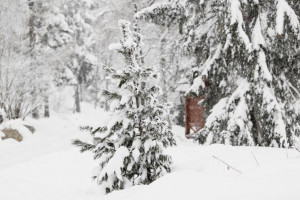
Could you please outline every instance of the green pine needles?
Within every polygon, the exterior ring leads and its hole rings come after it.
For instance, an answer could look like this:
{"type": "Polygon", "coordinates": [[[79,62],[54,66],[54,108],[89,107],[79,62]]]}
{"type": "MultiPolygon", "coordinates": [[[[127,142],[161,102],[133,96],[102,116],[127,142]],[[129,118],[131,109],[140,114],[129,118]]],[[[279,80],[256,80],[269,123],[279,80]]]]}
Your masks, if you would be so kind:
{"type": "Polygon", "coordinates": [[[96,144],[90,144],[77,140],[72,143],[81,148],[81,152],[88,151],[93,151],[95,159],[99,160],[99,164],[94,177],[106,193],[140,184],[149,184],[158,178],[171,171],[172,158],[168,155],[164,154],[164,148],[176,145],[172,131],[168,128],[168,124],[165,118],[168,112],[169,106],[161,104],[156,97],[161,94],[161,90],[157,85],[157,75],[153,68],[140,67],[140,53],[141,35],[130,30],[130,23],[122,20],[119,23],[121,31],[121,38],[119,43],[110,45],[110,50],[115,50],[124,55],[126,66],[119,70],[115,70],[109,67],[105,67],[109,75],[117,84],[117,89],[113,91],[104,91],[103,96],[107,98],[111,103],[113,114],[107,126],[99,128],[84,127],[83,129],[90,131],[91,135],[100,139],[96,144]]]}
{"type": "Polygon", "coordinates": [[[300,97],[298,91],[299,85],[299,48],[300,42],[299,1],[289,0],[270,0],[266,1],[248,0],[189,0],[183,1],[171,0],[167,2],[154,4],[142,10],[136,14],[135,18],[162,25],[176,25],[181,35],[179,42],[186,57],[192,57],[190,67],[190,73],[199,74],[193,78],[193,83],[187,93],[189,95],[201,96],[205,95],[204,105],[207,111],[206,124],[199,134],[199,142],[208,144],[219,143],[240,146],[253,146],[251,145],[274,147],[294,147],[300,135],[300,113],[296,109],[300,97]],[[177,17],[173,17],[176,12],[177,17]]]}

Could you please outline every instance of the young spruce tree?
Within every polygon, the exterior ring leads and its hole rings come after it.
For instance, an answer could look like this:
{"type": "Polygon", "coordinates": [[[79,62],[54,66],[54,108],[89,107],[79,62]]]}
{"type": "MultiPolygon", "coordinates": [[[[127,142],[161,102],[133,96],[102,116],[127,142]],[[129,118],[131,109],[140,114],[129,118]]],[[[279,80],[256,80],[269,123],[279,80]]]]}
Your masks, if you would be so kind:
{"type": "Polygon", "coordinates": [[[87,151],[91,151],[95,154],[94,158],[100,161],[95,178],[99,184],[107,193],[134,185],[143,184],[149,184],[158,178],[171,171],[171,166],[172,160],[170,156],[163,153],[165,148],[176,144],[172,132],[169,128],[165,117],[168,111],[168,106],[159,103],[157,97],[161,91],[156,82],[158,76],[155,72],[152,67],[144,67],[140,66],[140,47],[142,37],[137,33],[130,31],[130,23],[126,21],[121,20],[119,24],[121,31],[121,38],[119,43],[111,45],[110,49],[116,50],[124,56],[126,64],[121,70],[116,70],[106,67],[106,69],[111,78],[117,82],[117,90],[113,91],[104,91],[103,94],[108,100],[112,101],[111,105],[114,105],[113,111],[113,115],[107,126],[94,129],[88,128],[93,136],[100,138],[97,144],[91,144],[85,143],[79,140],[74,141],[74,144],[80,147],[82,152],[87,151]]]}

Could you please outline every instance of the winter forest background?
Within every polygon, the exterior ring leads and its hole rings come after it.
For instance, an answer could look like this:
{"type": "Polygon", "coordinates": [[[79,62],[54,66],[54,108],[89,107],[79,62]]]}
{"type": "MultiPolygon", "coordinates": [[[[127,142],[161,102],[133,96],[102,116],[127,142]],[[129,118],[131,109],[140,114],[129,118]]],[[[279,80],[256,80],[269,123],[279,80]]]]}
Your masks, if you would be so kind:
{"type": "Polygon", "coordinates": [[[104,193],[110,193],[104,198],[121,199],[124,195],[129,199],[182,199],[187,192],[190,199],[196,199],[198,187],[202,187],[205,199],[283,199],[299,199],[300,165],[300,0],[70,0],[0,0],[0,199],[18,199],[24,194],[25,199],[37,199],[41,196],[51,199],[95,199],[104,193]],[[198,104],[205,108],[205,127],[185,138],[185,101],[186,97],[203,98],[198,104]],[[57,186],[51,194],[49,189],[34,192],[16,182],[38,187],[41,183],[46,188],[57,186]],[[19,191],[12,197],[10,187],[17,187],[19,191]],[[214,193],[212,187],[223,192],[224,197],[214,193]],[[237,193],[231,192],[230,184],[237,187],[237,193]],[[52,179],[50,174],[57,175],[61,180],[52,179]],[[33,169],[26,175],[20,175],[27,169],[33,169]],[[265,192],[264,187],[270,188],[274,193],[265,192]],[[47,162],[46,172],[40,169],[47,162]],[[80,155],[74,145],[82,152],[89,153],[80,155]],[[90,176],[98,183],[91,184],[90,176]],[[220,185],[219,180],[229,186],[220,185]],[[122,193],[111,193],[121,189],[122,193]],[[89,173],[94,166],[93,175],[89,173]],[[55,163],[62,166],[57,169],[55,163]],[[67,186],[62,186],[65,180],[67,186]]]}

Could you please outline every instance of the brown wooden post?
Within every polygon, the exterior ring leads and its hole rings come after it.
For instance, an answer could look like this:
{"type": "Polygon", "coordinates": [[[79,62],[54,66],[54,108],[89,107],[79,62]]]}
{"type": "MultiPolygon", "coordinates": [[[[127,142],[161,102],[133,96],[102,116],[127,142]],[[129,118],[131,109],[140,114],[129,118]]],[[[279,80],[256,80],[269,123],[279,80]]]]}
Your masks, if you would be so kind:
{"type": "Polygon", "coordinates": [[[187,96],[185,99],[185,134],[186,136],[190,134],[190,128],[189,115],[190,117],[189,108],[189,99],[187,96]]]}
{"type": "Polygon", "coordinates": [[[199,104],[200,101],[205,99],[205,96],[201,96],[203,97],[186,97],[185,100],[185,134],[187,137],[192,129],[193,133],[198,133],[205,125],[205,108],[199,104]]]}

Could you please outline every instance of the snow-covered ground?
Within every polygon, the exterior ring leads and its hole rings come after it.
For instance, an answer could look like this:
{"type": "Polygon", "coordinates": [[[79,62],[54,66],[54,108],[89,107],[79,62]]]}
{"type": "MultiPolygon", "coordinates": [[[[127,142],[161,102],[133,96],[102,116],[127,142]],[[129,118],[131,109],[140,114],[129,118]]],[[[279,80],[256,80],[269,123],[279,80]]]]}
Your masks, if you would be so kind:
{"type": "Polygon", "coordinates": [[[100,110],[94,110],[88,105],[84,105],[84,112],[80,114],[53,115],[50,119],[28,120],[38,130],[32,135],[26,135],[24,141],[20,143],[11,140],[5,141],[0,141],[0,200],[97,200],[101,199],[114,200],[131,200],[176,199],[235,200],[257,200],[261,199],[266,200],[300,200],[300,153],[294,150],[251,147],[235,147],[219,145],[205,146],[200,146],[184,137],[184,128],[174,127],[178,143],[178,147],[167,150],[174,158],[173,172],[161,178],[148,186],[136,186],[128,189],[103,196],[95,182],[91,178],[92,170],[97,164],[89,153],[80,154],[77,148],[71,145],[71,141],[76,138],[89,139],[88,135],[79,132],[79,125],[100,125],[105,123],[109,115],[100,110]],[[230,169],[217,158],[229,164],[240,172],[230,169]]]}

